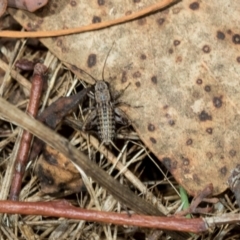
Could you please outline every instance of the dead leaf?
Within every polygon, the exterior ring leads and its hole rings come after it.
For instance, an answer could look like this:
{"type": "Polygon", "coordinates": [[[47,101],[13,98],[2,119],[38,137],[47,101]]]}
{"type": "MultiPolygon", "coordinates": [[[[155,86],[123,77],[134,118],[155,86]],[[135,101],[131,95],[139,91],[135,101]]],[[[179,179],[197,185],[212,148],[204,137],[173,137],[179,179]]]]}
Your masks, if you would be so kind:
{"type": "MultiPolygon", "coordinates": [[[[114,41],[116,42],[108,58],[104,73],[106,80],[117,90],[123,89],[130,81],[131,83],[121,100],[133,105],[144,106],[141,108],[125,108],[141,138],[149,148],[166,166],[178,181],[189,193],[194,195],[208,184],[212,183],[214,188],[214,194],[222,193],[227,187],[227,180],[238,162],[239,154],[238,147],[240,143],[240,128],[238,122],[239,117],[240,91],[239,81],[240,69],[240,37],[238,27],[240,23],[239,16],[240,5],[239,1],[221,0],[214,0],[209,2],[184,0],[163,11],[158,12],[131,22],[92,32],[88,32],[76,35],[53,38],[42,39],[43,43],[64,62],[68,62],[71,70],[79,77],[83,78],[90,82],[90,78],[82,73],[81,68],[100,80],[104,61],[114,41]]],[[[36,15],[18,10],[10,10],[11,14],[27,29],[31,31],[70,28],[106,20],[113,19],[129,14],[152,4],[154,0],[130,1],[124,4],[119,0],[112,2],[102,0],[94,1],[62,1],[52,1],[36,15]]]]}
{"type": "Polygon", "coordinates": [[[36,173],[40,180],[41,190],[45,193],[57,193],[63,191],[79,192],[83,189],[83,184],[79,172],[71,162],[65,156],[54,149],[48,146],[47,145],[42,155],[37,163],[36,173]]]}

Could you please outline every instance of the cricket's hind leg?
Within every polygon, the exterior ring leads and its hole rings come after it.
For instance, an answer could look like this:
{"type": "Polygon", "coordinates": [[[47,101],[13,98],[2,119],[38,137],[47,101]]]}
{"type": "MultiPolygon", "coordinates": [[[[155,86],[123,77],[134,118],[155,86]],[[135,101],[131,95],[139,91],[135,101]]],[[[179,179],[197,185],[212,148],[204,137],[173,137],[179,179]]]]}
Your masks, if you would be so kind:
{"type": "Polygon", "coordinates": [[[131,125],[131,121],[128,118],[125,112],[120,109],[121,108],[115,107],[114,111],[115,113],[115,122],[121,125],[123,125],[123,126],[119,128],[117,132],[118,132],[124,128],[126,128],[130,126],[131,125]]]}
{"type": "Polygon", "coordinates": [[[83,131],[87,131],[89,129],[94,128],[92,127],[97,126],[98,122],[97,124],[97,112],[95,108],[94,110],[89,113],[86,118],[86,119],[83,124],[82,129],[83,131]]]}

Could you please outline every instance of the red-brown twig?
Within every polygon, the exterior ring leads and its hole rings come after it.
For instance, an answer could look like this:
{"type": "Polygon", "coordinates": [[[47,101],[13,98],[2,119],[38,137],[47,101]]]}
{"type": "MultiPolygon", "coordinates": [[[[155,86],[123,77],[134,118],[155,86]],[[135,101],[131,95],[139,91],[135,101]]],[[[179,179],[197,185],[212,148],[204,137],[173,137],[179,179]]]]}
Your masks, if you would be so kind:
{"type": "Polygon", "coordinates": [[[26,202],[4,201],[0,201],[0,212],[3,213],[17,214],[30,215],[36,215],[61,217],[75,219],[113,224],[122,225],[127,225],[143,227],[154,228],[165,230],[169,230],[189,232],[198,233],[203,232],[209,230],[207,225],[202,218],[190,219],[179,217],[158,217],[152,216],[138,215],[134,214],[130,216],[126,213],[101,212],[101,211],[88,210],[72,206],[71,204],[64,200],[60,201],[44,202],[26,202]]]}
{"type": "MultiPolygon", "coordinates": [[[[10,197],[8,197],[12,200],[17,200],[19,199],[19,195],[21,188],[22,179],[25,171],[25,169],[28,159],[29,150],[31,145],[32,139],[32,134],[25,130],[24,129],[22,136],[18,153],[15,165],[14,175],[13,178],[10,193],[10,197]]],[[[30,98],[27,112],[31,115],[31,116],[36,117],[42,93],[43,85],[43,76],[46,72],[47,71],[47,67],[42,64],[38,63],[34,66],[34,68],[30,98]]]]}

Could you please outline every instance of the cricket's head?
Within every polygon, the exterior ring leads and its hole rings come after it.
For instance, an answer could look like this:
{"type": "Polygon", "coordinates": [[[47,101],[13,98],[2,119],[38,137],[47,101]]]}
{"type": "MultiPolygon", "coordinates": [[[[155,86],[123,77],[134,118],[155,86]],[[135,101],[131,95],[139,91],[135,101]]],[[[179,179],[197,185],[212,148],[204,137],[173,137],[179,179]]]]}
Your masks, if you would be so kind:
{"type": "Polygon", "coordinates": [[[95,85],[95,99],[97,103],[104,102],[109,102],[111,99],[110,95],[109,88],[106,82],[102,80],[98,81],[97,82],[95,85]]]}

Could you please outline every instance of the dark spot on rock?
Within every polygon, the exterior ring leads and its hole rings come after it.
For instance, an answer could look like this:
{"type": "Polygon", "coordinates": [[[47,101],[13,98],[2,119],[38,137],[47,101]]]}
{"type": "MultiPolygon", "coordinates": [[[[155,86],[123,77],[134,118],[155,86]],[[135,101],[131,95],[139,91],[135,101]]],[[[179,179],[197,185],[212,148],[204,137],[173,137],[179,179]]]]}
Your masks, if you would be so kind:
{"type": "Polygon", "coordinates": [[[186,145],[190,145],[194,142],[193,141],[191,138],[187,140],[186,145]]]}
{"type": "Polygon", "coordinates": [[[96,65],[97,57],[96,59],[96,54],[90,54],[87,61],[87,64],[89,68],[94,67],[92,66],[96,65]]]}
{"type": "Polygon", "coordinates": [[[141,77],[141,73],[138,71],[134,73],[133,76],[134,78],[138,78],[141,77]]]}
{"type": "Polygon", "coordinates": [[[146,18],[141,18],[139,19],[138,19],[137,23],[141,26],[146,24],[147,22],[146,18]]]}
{"type": "Polygon", "coordinates": [[[55,14],[55,10],[51,9],[50,10],[50,14],[54,15],[55,14]]]}
{"type": "Polygon", "coordinates": [[[184,166],[188,166],[190,162],[188,158],[184,158],[183,160],[183,164],[184,166]]]}
{"type": "Polygon", "coordinates": [[[170,158],[166,157],[162,159],[162,161],[166,168],[171,171],[172,170],[176,169],[177,167],[177,161],[170,160],[172,159],[170,158]]]}
{"type": "Polygon", "coordinates": [[[23,13],[21,17],[23,19],[25,19],[26,17],[23,13]]]}
{"type": "Polygon", "coordinates": [[[227,169],[225,165],[224,168],[223,166],[220,170],[220,173],[225,176],[227,172],[227,169]]]}
{"type": "Polygon", "coordinates": [[[157,84],[157,77],[156,76],[152,76],[151,81],[155,84],[157,84]]]}
{"type": "Polygon", "coordinates": [[[168,51],[169,54],[172,54],[173,53],[173,49],[171,47],[168,51]]]}
{"type": "Polygon", "coordinates": [[[193,174],[193,179],[199,186],[201,182],[201,181],[197,174],[193,174]]]}
{"type": "Polygon", "coordinates": [[[227,32],[230,36],[232,33],[231,29],[230,28],[228,31],[227,29],[227,32]]]}
{"type": "Polygon", "coordinates": [[[157,142],[155,138],[151,137],[150,136],[150,141],[154,144],[158,143],[157,142]]]}
{"type": "Polygon", "coordinates": [[[134,3],[138,3],[142,0],[133,0],[134,3]]]}
{"type": "Polygon", "coordinates": [[[207,128],[206,131],[208,134],[212,134],[213,131],[212,128],[207,128]]]}
{"type": "Polygon", "coordinates": [[[92,23],[97,23],[101,22],[101,18],[97,16],[94,16],[92,20],[92,23]]]}
{"type": "Polygon", "coordinates": [[[174,46],[178,46],[180,43],[180,41],[178,40],[174,40],[174,46]]]}
{"type": "Polygon", "coordinates": [[[72,7],[75,7],[77,5],[76,1],[74,1],[72,0],[70,3],[72,7]]]}
{"type": "Polygon", "coordinates": [[[213,156],[214,155],[210,152],[207,152],[206,155],[208,159],[211,159],[213,156]]]}
{"type": "Polygon", "coordinates": [[[213,100],[213,104],[216,108],[220,108],[222,105],[222,101],[221,97],[214,97],[213,100]]]}
{"type": "Polygon", "coordinates": [[[201,80],[203,79],[197,79],[196,82],[198,85],[201,85],[203,81],[201,80]]]}
{"type": "Polygon", "coordinates": [[[163,109],[165,110],[168,109],[168,105],[164,105],[163,109]]]}
{"type": "Polygon", "coordinates": [[[155,126],[153,124],[149,123],[148,126],[148,130],[152,132],[155,130],[155,126]]]}
{"type": "Polygon", "coordinates": [[[240,57],[239,55],[236,59],[239,64],[240,62],[240,57]]]}
{"type": "Polygon", "coordinates": [[[121,82],[124,83],[127,81],[127,72],[125,71],[123,71],[122,74],[121,82]]]}
{"type": "Polygon", "coordinates": [[[238,34],[234,34],[232,38],[233,43],[238,44],[240,44],[240,35],[238,34]]]}
{"type": "Polygon", "coordinates": [[[170,158],[166,157],[162,159],[163,164],[164,164],[167,169],[171,169],[171,162],[172,160],[170,158]]]}
{"type": "Polygon", "coordinates": [[[212,120],[212,116],[211,116],[206,112],[203,110],[199,115],[200,122],[201,121],[203,121],[212,120]]]}
{"type": "Polygon", "coordinates": [[[209,53],[211,50],[209,46],[208,45],[204,45],[202,49],[204,53],[209,53]]]}
{"type": "Polygon", "coordinates": [[[141,54],[141,57],[139,57],[143,60],[145,60],[147,58],[145,54],[141,54]]]}
{"type": "Polygon", "coordinates": [[[233,149],[232,148],[229,152],[230,156],[232,157],[236,156],[236,151],[233,149]]]}
{"type": "Polygon", "coordinates": [[[175,125],[175,121],[171,119],[169,120],[168,121],[168,122],[170,126],[174,126],[175,125]]]}
{"type": "Polygon", "coordinates": [[[204,87],[204,89],[206,92],[210,92],[211,90],[211,86],[207,85],[204,87]]]}
{"type": "Polygon", "coordinates": [[[98,0],[98,5],[100,5],[100,6],[105,4],[105,0],[98,0]]]}
{"type": "Polygon", "coordinates": [[[138,87],[142,86],[140,85],[142,84],[138,81],[134,84],[138,87]]]}
{"type": "Polygon", "coordinates": [[[59,7],[58,6],[57,3],[53,3],[52,7],[53,6],[55,8],[59,7]]]}
{"type": "Polygon", "coordinates": [[[199,8],[199,3],[197,2],[192,2],[189,6],[190,9],[193,10],[198,10],[199,8]]]}
{"type": "Polygon", "coordinates": [[[219,31],[217,31],[217,38],[221,40],[224,40],[225,38],[225,34],[223,32],[219,31]]]}
{"type": "Polygon", "coordinates": [[[157,22],[160,26],[161,25],[165,22],[165,18],[159,18],[158,20],[157,18],[157,22]]]}

